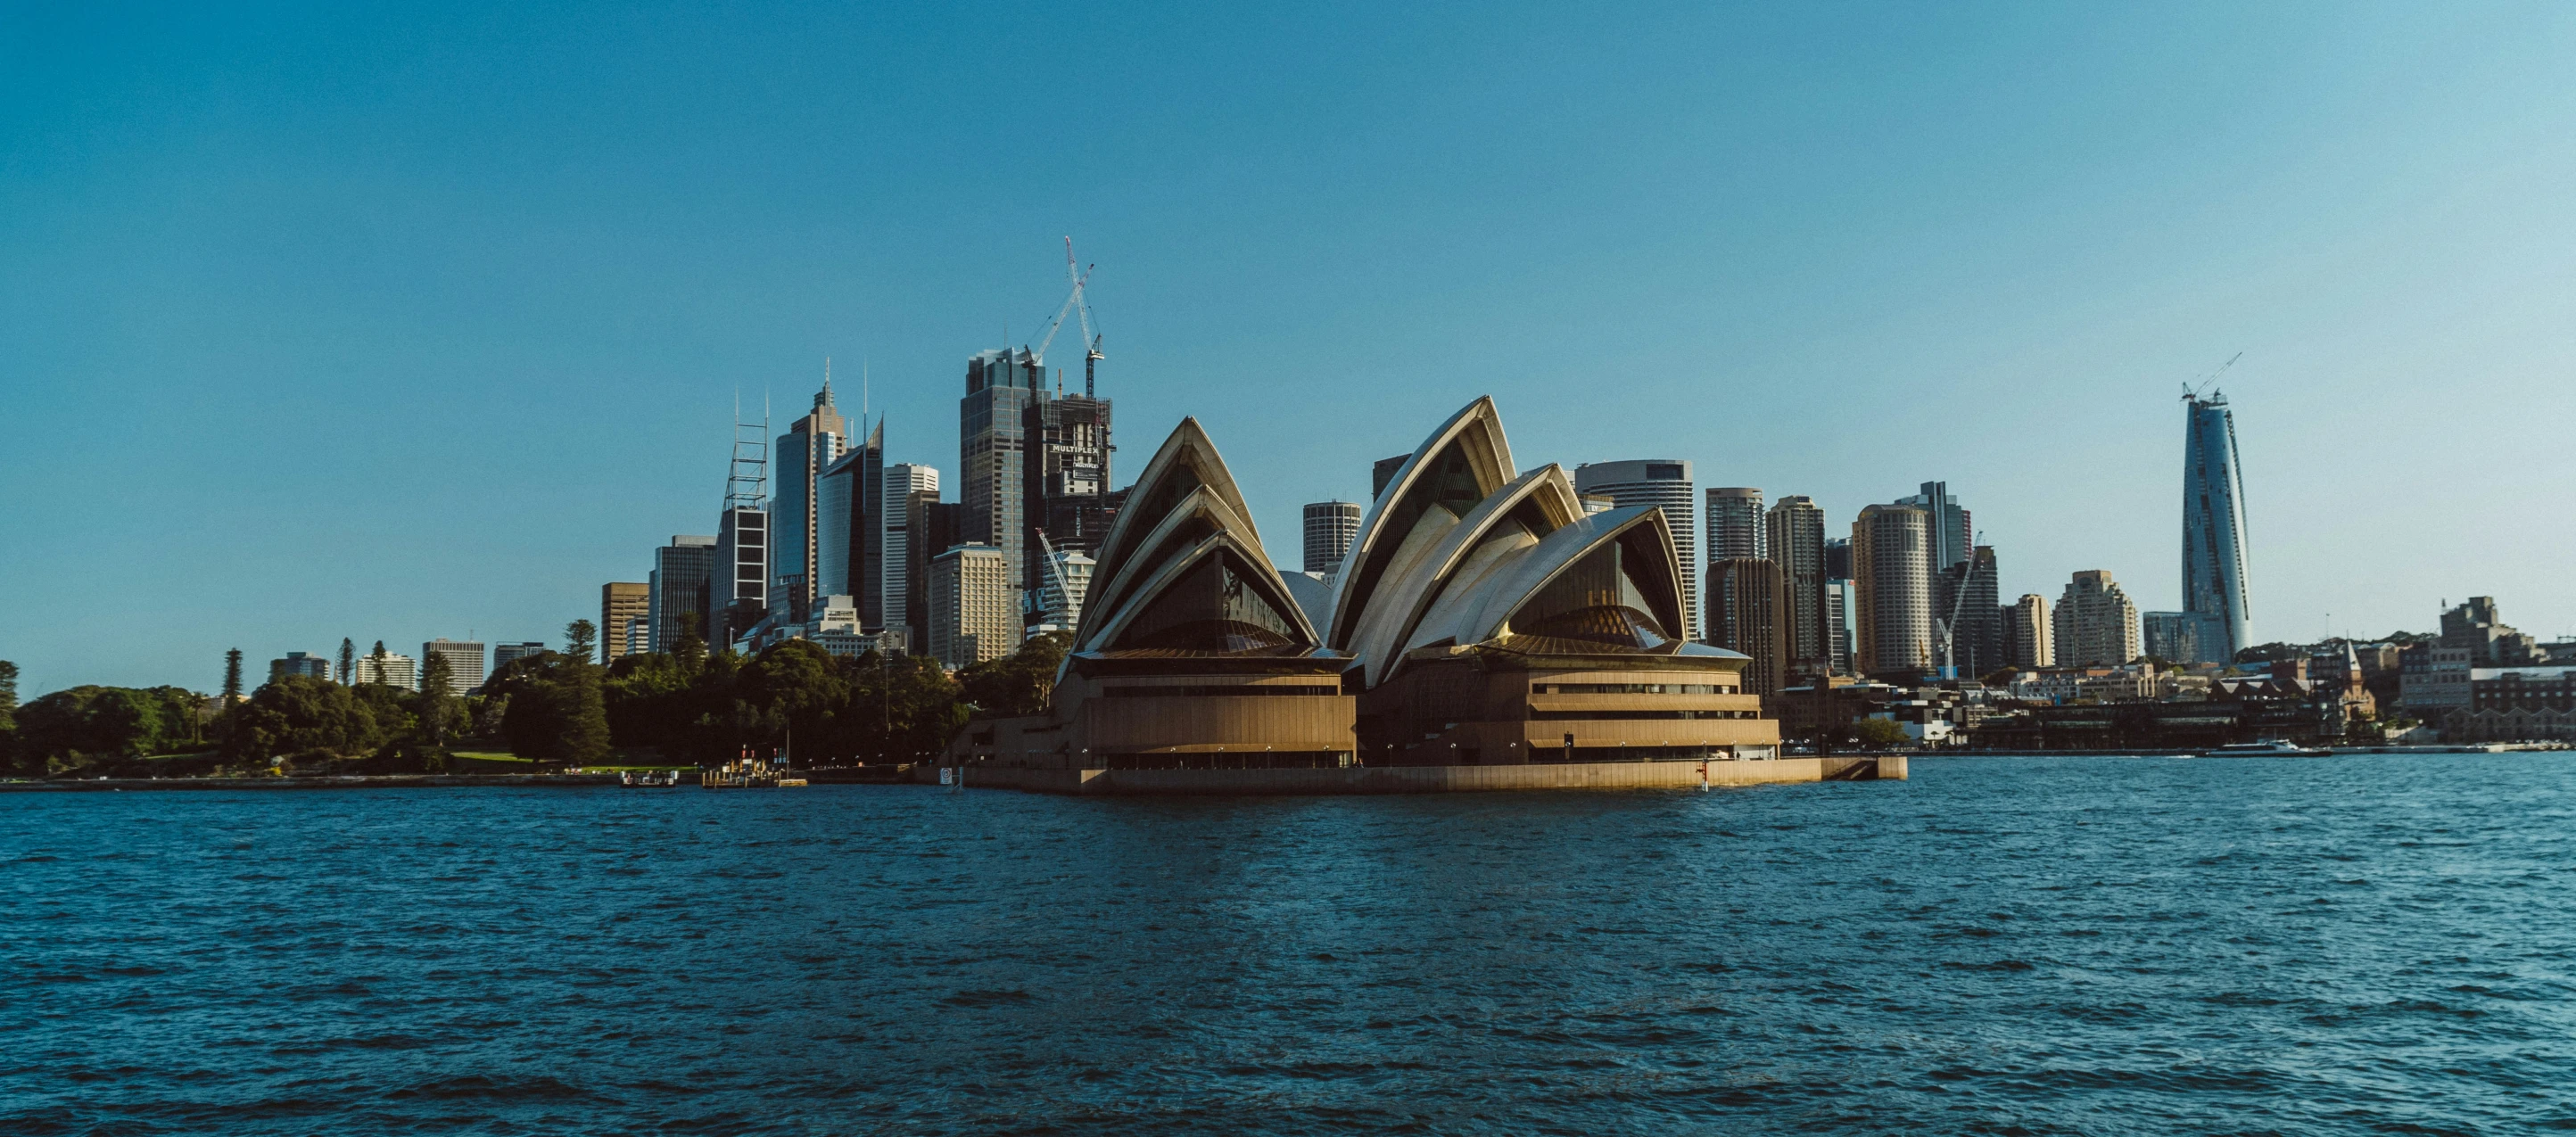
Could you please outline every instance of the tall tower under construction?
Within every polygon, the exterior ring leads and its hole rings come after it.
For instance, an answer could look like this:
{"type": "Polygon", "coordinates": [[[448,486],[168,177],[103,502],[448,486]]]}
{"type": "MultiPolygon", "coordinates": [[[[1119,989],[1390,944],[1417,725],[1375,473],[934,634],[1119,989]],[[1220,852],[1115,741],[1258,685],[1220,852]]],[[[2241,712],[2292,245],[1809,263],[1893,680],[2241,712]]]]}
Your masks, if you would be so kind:
{"type": "Polygon", "coordinates": [[[2246,534],[2241,473],[2231,411],[2223,392],[2213,391],[2206,396],[2186,394],[2187,436],[2183,514],[2182,569],[2184,611],[2202,617],[2200,632],[2204,654],[2225,662],[2252,642],[2247,594],[2246,534]]]}

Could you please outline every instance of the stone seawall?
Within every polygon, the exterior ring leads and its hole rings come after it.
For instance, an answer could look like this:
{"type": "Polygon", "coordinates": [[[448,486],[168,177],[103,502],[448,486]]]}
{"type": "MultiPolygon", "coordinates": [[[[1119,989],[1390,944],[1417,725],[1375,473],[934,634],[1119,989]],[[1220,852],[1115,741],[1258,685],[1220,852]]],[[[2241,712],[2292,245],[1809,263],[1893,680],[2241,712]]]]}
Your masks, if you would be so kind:
{"type": "Polygon", "coordinates": [[[0,792],[169,791],[368,789],[455,787],[568,787],[618,785],[618,774],[553,774],[549,775],[439,775],[301,776],[180,778],[0,781],[0,792]]]}
{"type": "MultiPolygon", "coordinates": [[[[1708,762],[1704,784],[1700,762],[1579,763],[1478,766],[1410,766],[1307,769],[1191,770],[1076,770],[978,766],[965,769],[966,786],[1078,795],[1305,795],[1431,793],[1492,791],[1669,789],[1843,780],[1906,779],[1905,755],[1708,762]]],[[[937,782],[938,771],[926,766],[915,769],[916,780],[937,782]]]]}

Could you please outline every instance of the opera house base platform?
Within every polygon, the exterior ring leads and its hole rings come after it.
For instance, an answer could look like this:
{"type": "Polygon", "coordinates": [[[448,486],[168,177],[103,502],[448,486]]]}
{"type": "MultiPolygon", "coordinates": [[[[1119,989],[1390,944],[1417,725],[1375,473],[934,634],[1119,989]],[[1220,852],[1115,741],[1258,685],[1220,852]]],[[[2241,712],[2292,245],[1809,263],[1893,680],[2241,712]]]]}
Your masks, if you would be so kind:
{"type": "MultiPolygon", "coordinates": [[[[1667,790],[1725,786],[1907,778],[1907,756],[1897,755],[1698,762],[1537,763],[1517,765],[1336,767],[1216,770],[1062,769],[975,765],[963,767],[964,786],[1076,795],[1322,795],[1554,790],[1667,790]]],[[[925,765],[914,769],[915,781],[937,783],[939,770],[925,765]]]]}

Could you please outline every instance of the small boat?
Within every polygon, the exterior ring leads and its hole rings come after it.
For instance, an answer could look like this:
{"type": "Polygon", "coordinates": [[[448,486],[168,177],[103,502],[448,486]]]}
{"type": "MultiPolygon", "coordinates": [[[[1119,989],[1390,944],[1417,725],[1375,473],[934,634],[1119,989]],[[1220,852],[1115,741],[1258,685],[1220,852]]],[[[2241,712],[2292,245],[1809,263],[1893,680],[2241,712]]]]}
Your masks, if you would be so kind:
{"type": "Polygon", "coordinates": [[[2263,741],[2227,744],[2200,753],[2202,757],[2263,757],[2326,756],[2332,753],[2330,749],[2302,747],[2289,741],[2276,739],[2263,741]]]}

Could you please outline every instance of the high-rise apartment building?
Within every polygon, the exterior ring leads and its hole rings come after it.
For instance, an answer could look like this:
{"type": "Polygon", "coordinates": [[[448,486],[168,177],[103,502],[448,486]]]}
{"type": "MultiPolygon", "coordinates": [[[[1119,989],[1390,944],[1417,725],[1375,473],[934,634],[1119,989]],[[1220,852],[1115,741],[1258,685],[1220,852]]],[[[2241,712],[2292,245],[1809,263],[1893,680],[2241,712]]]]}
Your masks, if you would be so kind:
{"type": "Polygon", "coordinates": [[[1705,490],[1705,537],[1708,562],[1713,566],[1717,560],[1735,558],[1762,558],[1768,556],[1763,491],[1750,487],[1718,487],[1705,490]]]}
{"type": "Polygon", "coordinates": [[[958,545],[964,507],[959,503],[939,503],[936,489],[910,495],[908,506],[908,580],[905,606],[908,641],[913,654],[930,654],[930,612],[931,566],[937,557],[958,545]]]}
{"type": "Polygon", "coordinates": [[[1753,660],[1746,670],[1744,694],[1774,695],[1784,683],[1789,668],[1782,620],[1788,593],[1786,578],[1779,565],[1769,559],[1740,557],[1713,560],[1708,564],[1707,585],[1709,600],[1707,640],[1716,646],[1744,653],[1753,660]]]}
{"type": "Polygon", "coordinates": [[[1873,505],[1864,508],[1853,526],[1850,554],[1854,582],[1856,643],[1854,669],[1863,675],[1900,682],[1912,682],[1930,673],[1934,666],[1931,582],[1931,532],[1927,510],[1903,505],[1873,505]]]}
{"type": "Polygon", "coordinates": [[[1941,571],[1935,578],[1935,618],[1948,633],[1948,657],[1939,663],[1953,678],[1976,679],[2007,665],[1995,553],[1991,546],[1976,545],[1970,558],[1941,571]]]}
{"type": "Polygon", "coordinates": [[[1115,516],[1108,499],[1112,473],[1112,402],[1083,394],[1049,397],[1042,396],[1022,410],[1023,464],[1023,514],[1029,527],[1045,535],[1043,542],[1033,535],[1024,540],[1023,586],[1031,593],[1050,586],[1044,577],[1048,547],[1058,555],[1096,551],[1115,516]]]}
{"type": "Polygon", "coordinates": [[[1856,656],[1856,637],[1851,623],[1852,615],[1857,609],[1856,589],[1848,578],[1827,579],[1825,588],[1827,633],[1831,648],[1831,675],[1853,675],[1856,656]]]}
{"type": "Polygon", "coordinates": [[[1026,515],[1026,410],[1048,398],[1042,367],[1028,349],[985,350],[969,359],[960,417],[960,468],[961,541],[992,545],[1006,560],[1006,587],[1015,594],[1025,589],[1030,519],[1026,515]]]}
{"type": "Polygon", "coordinates": [[[1002,549],[980,543],[955,546],[932,559],[929,574],[930,654],[951,668],[965,667],[1009,654],[1018,648],[1023,627],[1017,590],[1009,587],[1009,559],[1002,549]]]}
{"type": "Polygon", "coordinates": [[[1804,495],[1783,496],[1765,515],[1765,555],[1783,569],[1785,588],[1782,610],[1783,648],[1790,674],[1813,676],[1832,672],[1833,645],[1828,635],[1823,511],[1804,495]]]}
{"type": "Polygon", "coordinates": [[[2026,669],[2051,667],[2055,665],[2053,626],[2051,614],[2044,598],[2036,594],[2023,594],[2016,603],[2001,612],[2005,629],[2007,661],[2011,667],[2026,669]]]}
{"type": "Polygon", "coordinates": [[[918,652],[922,635],[911,609],[912,583],[916,581],[913,540],[917,497],[925,495],[928,503],[937,503],[939,491],[939,471],[930,466],[908,463],[893,463],[885,466],[882,505],[884,524],[882,532],[883,577],[880,592],[880,607],[888,629],[904,631],[907,643],[918,652]]]}
{"type": "Polygon", "coordinates": [[[668,545],[655,550],[654,566],[649,575],[647,619],[650,635],[646,650],[659,653],[672,652],[683,638],[693,635],[703,642],[710,639],[708,615],[711,609],[710,587],[717,541],[716,536],[674,535],[668,545]]]}
{"type": "Polygon", "coordinates": [[[2066,587],[2052,617],[2055,657],[2061,666],[2121,665],[2134,661],[2142,653],[2138,610],[2105,570],[2077,571],[2066,587]]]}
{"type": "Polygon", "coordinates": [[[492,676],[499,676],[512,662],[542,654],[548,649],[542,641],[526,641],[528,642],[495,644],[493,651],[492,676]]]}
{"type": "Polygon", "coordinates": [[[2214,391],[2207,397],[2188,396],[2182,554],[2183,610],[2212,617],[2224,642],[2202,646],[2202,653],[2221,661],[2232,661],[2236,652],[2252,645],[2247,589],[2247,550],[2241,474],[2230,409],[2223,393],[2214,391]]]}
{"type": "Polygon", "coordinates": [[[422,644],[421,661],[425,673],[428,661],[434,658],[445,659],[448,668],[450,692],[461,696],[481,686],[485,679],[485,645],[477,641],[455,641],[441,637],[422,644]]]}
{"type": "Polygon", "coordinates": [[[1303,572],[1331,574],[1336,571],[1356,537],[1363,517],[1361,505],[1337,500],[1306,504],[1303,508],[1303,572]]]}
{"type": "Polygon", "coordinates": [[[754,506],[736,504],[728,506],[721,515],[710,580],[710,630],[717,633],[710,641],[719,649],[751,630],[770,611],[770,516],[767,510],[754,506]]]}
{"type": "Polygon", "coordinates": [[[864,442],[851,447],[822,472],[816,486],[816,585],[820,595],[851,597],[864,630],[872,632],[884,629],[883,587],[885,525],[884,503],[885,449],[883,421],[878,422],[864,442]]]}
{"type": "Polygon", "coordinates": [[[788,432],[777,437],[770,461],[775,483],[770,510],[772,587],[767,598],[769,608],[785,620],[804,621],[818,592],[819,482],[825,470],[840,457],[851,436],[849,421],[836,410],[828,375],[809,413],[791,422],[788,432]]]}
{"type": "Polygon", "coordinates": [[[646,582],[612,582],[602,585],[602,613],[599,624],[601,663],[606,664],[631,654],[640,654],[650,649],[647,643],[631,639],[626,632],[630,622],[647,617],[650,610],[651,586],[646,582]]]}
{"type": "Polygon", "coordinates": [[[1578,493],[1609,495],[1619,507],[1654,506],[1659,508],[1672,532],[1680,565],[1686,627],[1682,631],[1682,639],[1699,639],[1699,583],[1694,495],[1691,467],[1687,461],[1654,459],[1582,464],[1573,473],[1578,493]]]}
{"type": "Polygon", "coordinates": [[[1922,509],[1925,513],[1931,556],[1928,571],[1936,573],[1967,560],[1974,542],[1971,513],[1947,492],[1946,482],[1921,482],[1918,494],[1900,498],[1891,504],[1922,509]]]}
{"type": "Polygon", "coordinates": [[[361,654],[355,659],[354,673],[358,684],[377,683],[408,690],[416,689],[418,685],[418,665],[412,657],[390,652],[378,653],[361,654]]]}
{"type": "Polygon", "coordinates": [[[270,667],[270,677],[272,681],[290,676],[304,676],[328,680],[333,677],[332,663],[328,657],[297,651],[289,651],[284,658],[272,660],[270,667]]]}

